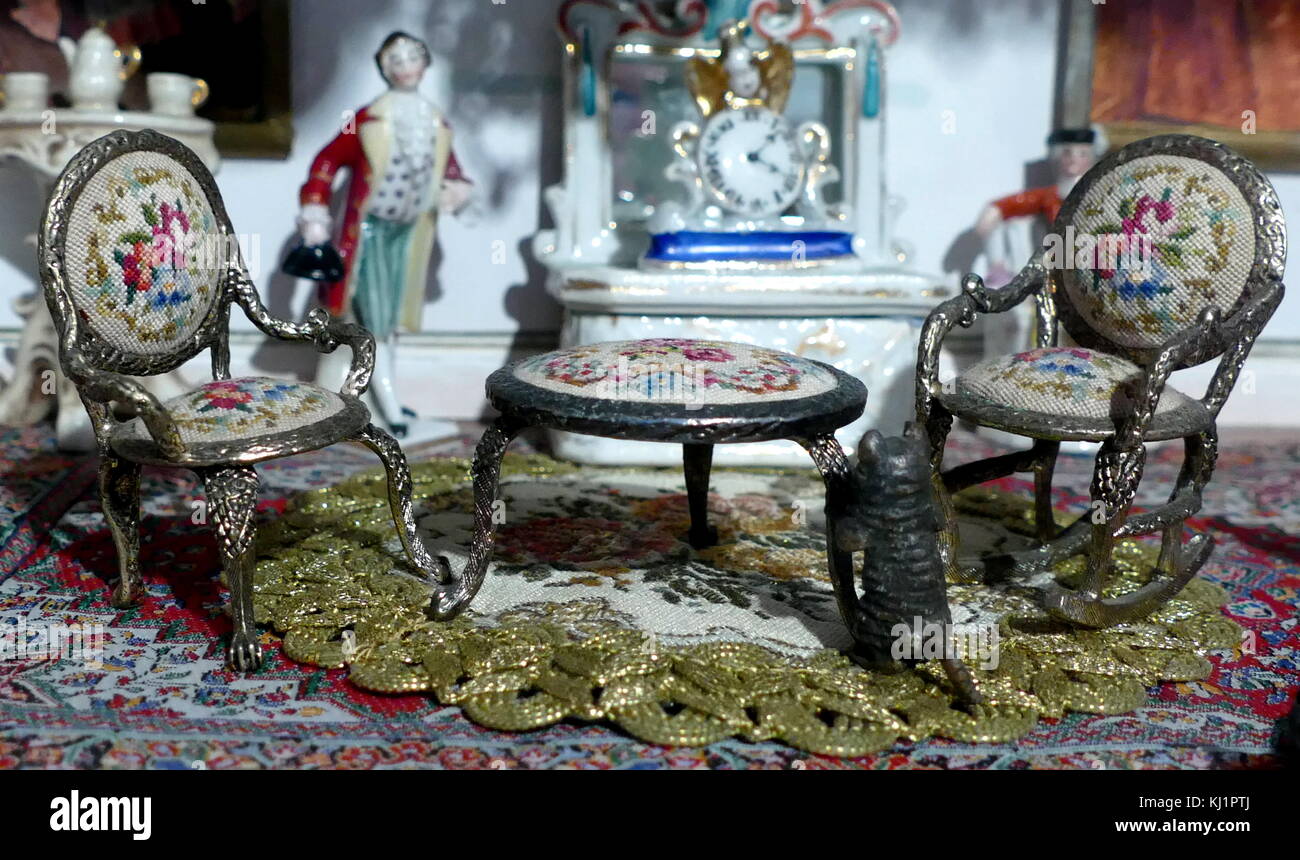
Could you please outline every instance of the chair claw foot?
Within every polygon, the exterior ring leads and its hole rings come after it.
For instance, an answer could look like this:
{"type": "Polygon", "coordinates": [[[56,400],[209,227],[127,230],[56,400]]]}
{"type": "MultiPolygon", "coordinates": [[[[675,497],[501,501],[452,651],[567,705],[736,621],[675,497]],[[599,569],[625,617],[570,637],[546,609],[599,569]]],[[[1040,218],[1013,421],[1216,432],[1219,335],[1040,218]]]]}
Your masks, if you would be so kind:
{"type": "Polygon", "coordinates": [[[256,671],[261,665],[263,657],[261,649],[256,640],[255,634],[237,631],[233,634],[231,643],[227,652],[228,667],[237,672],[248,673],[256,671]]]}
{"type": "Polygon", "coordinates": [[[110,605],[117,609],[129,609],[140,605],[144,596],[144,589],[142,583],[133,583],[123,579],[118,582],[110,597],[110,605]]]}

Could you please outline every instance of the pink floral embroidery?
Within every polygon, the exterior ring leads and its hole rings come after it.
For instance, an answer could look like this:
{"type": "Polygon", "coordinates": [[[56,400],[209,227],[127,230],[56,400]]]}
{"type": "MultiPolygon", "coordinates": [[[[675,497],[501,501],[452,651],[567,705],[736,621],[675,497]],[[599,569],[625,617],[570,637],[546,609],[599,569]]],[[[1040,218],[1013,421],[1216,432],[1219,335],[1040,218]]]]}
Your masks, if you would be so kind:
{"type": "Polygon", "coordinates": [[[254,394],[250,391],[246,390],[237,382],[218,382],[206,386],[200,395],[208,401],[199,411],[204,412],[215,409],[226,410],[236,410],[241,409],[254,400],[254,394]]]}
{"type": "Polygon", "coordinates": [[[589,385],[604,380],[608,375],[608,369],[602,365],[588,361],[574,362],[568,357],[562,355],[550,361],[545,365],[548,377],[571,385],[580,386],[589,385]]]}
{"type": "Polygon", "coordinates": [[[1172,219],[1175,213],[1174,206],[1168,198],[1172,189],[1166,189],[1164,196],[1158,201],[1149,195],[1142,195],[1137,201],[1132,215],[1122,219],[1121,225],[1123,234],[1130,235],[1136,232],[1149,233],[1148,226],[1142,222],[1148,212],[1154,212],[1158,221],[1164,223],[1172,219]]]}
{"type": "Polygon", "coordinates": [[[242,378],[213,382],[168,404],[178,426],[193,439],[220,432],[238,434],[275,431],[285,424],[324,414],[334,402],[327,393],[311,385],[263,378],[242,378]]]}
{"type": "Polygon", "coordinates": [[[715,347],[702,347],[694,348],[688,347],[683,349],[683,355],[686,359],[694,361],[721,362],[734,360],[735,356],[723,349],[715,347]]]}

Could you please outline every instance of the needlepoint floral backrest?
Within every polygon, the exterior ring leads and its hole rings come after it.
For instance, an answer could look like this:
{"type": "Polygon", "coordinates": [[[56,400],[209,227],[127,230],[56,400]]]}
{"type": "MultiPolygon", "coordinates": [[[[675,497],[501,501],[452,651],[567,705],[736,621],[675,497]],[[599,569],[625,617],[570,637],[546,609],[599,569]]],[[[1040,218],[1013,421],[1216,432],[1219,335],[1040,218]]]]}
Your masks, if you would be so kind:
{"type": "Polygon", "coordinates": [[[1081,342],[1143,358],[1195,323],[1203,309],[1216,306],[1226,318],[1242,304],[1261,259],[1276,251],[1259,231],[1272,214],[1258,208],[1276,199],[1268,182],[1247,162],[1212,141],[1180,135],[1139,141],[1103,160],[1082,180],[1066,202],[1054,230],[1063,243],[1065,254],[1057,261],[1066,329],[1081,342]]]}
{"type": "Polygon", "coordinates": [[[50,210],[63,206],[62,232],[55,241],[62,250],[63,288],[77,315],[79,328],[89,329],[106,348],[130,361],[137,358],[162,370],[207,346],[205,334],[222,294],[230,242],[211,177],[194,154],[175,141],[148,133],[144,136],[119,133],[97,141],[77,156],[56,189],[50,210]],[[138,147],[153,140],[160,145],[138,147]]]}

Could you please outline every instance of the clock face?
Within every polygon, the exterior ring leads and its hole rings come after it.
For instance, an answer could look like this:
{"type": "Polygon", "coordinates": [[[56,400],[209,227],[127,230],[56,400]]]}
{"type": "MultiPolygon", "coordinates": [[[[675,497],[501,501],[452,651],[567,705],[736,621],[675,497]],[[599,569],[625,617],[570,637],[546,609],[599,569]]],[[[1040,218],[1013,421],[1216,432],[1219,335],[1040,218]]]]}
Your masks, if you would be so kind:
{"type": "Polygon", "coordinates": [[[788,124],[783,117],[764,107],[746,107],[722,111],[709,120],[701,135],[698,153],[700,171],[705,187],[721,206],[735,214],[757,218],[778,215],[792,204],[800,194],[804,170],[802,158],[788,124]]]}

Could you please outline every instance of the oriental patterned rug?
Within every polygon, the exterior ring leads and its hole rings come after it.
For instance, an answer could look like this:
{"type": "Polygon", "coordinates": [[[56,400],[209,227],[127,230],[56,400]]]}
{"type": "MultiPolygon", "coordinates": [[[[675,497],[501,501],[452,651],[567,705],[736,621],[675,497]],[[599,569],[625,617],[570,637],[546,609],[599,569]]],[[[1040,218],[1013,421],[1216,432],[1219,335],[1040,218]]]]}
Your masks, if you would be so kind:
{"type": "MultiPolygon", "coordinates": [[[[812,474],[716,471],[711,505],[724,539],[718,548],[697,554],[680,541],[686,517],[680,477],[671,471],[575,469],[542,458],[512,457],[498,558],[470,618],[429,626],[417,614],[424,597],[380,528],[383,494],[365,453],[339,448],[277,463],[265,470],[259,601],[268,666],[250,678],[225,672],[219,638],[229,632],[209,534],[189,521],[195,487],[186,473],[147,473],[144,554],[149,599],[139,610],[113,611],[101,578],[113,570],[113,550],[93,495],[93,462],[55,454],[45,431],[9,431],[0,441],[5,470],[0,507],[0,624],[31,630],[76,619],[101,623],[108,634],[102,660],[94,664],[63,659],[0,659],[0,767],[1226,767],[1270,765],[1275,724],[1287,710],[1298,680],[1296,608],[1300,600],[1296,445],[1234,448],[1229,440],[1197,529],[1214,531],[1220,545],[1194,589],[1150,623],[1106,634],[1063,634],[1034,617],[1030,593],[952,588],[955,621],[999,634],[999,666],[978,672],[993,705],[974,716],[952,708],[942,676],[927,669],[877,678],[837,657],[844,635],[822,570],[819,497],[812,474]]],[[[417,466],[426,532],[439,552],[468,543],[469,495],[462,459],[439,457],[417,466]]],[[[1069,457],[1057,473],[1061,508],[1086,506],[1088,461],[1069,457]]],[[[1177,470],[1177,452],[1160,451],[1149,469],[1149,502],[1177,470]]],[[[994,513],[1013,532],[1022,514],[1013,503],[994,513]]],[[[987,513],[1005,498],[996,494],[968,501],[987,513]]],[[[464,441],[423,454],[465,454],[464,441]]],[[[1130,548],[1135,575],[1149,548],[1130,548]]],[[[1023,482],[1007,481],[998,489],[1026,491],[1023,482]]],[[[964,440],[971,455],[986,443],[964,440]]]]}

